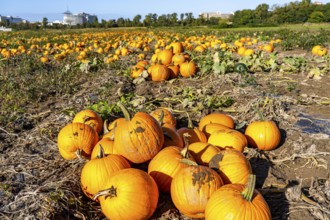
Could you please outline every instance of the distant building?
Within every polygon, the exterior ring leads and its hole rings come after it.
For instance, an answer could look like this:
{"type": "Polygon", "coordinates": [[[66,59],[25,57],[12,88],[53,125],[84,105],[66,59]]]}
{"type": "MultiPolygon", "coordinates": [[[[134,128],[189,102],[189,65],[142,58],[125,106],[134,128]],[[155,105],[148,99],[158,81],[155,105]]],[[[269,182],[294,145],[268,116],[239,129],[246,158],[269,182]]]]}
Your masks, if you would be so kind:
{"type": "Polygon", "coordinates": [[[213,17],[218,18],[227,19],[234,15],[234,13],[229,13],[213,12],[202,12],[204,13],[200,13],[200,17],[201,16],[206,19],[208,20],[213,17]]]}
{"type": "Polygon", "coordinates": [[[93,23],[95,18],[97,18],[97,16],[95,15],[91,15],[87,13],[81,12],[83,13],[73,14],[68,10],[63,13],[64,15],[63,20],[63,24],[71,25],[75,25],[89,23],[93,23]]]}
{"type": "Polygon", "coordinates": [[[316,1],[315,0],[314,5],[323,5],[323,3],[318,1],[316,1]]]}
{"type": "Polygon", "coordinates": [[[26,20],[18,17],[6,16],[1,16],[0,14],[0,22],[7,23],[25,23],[28,21],[26,20]]]}

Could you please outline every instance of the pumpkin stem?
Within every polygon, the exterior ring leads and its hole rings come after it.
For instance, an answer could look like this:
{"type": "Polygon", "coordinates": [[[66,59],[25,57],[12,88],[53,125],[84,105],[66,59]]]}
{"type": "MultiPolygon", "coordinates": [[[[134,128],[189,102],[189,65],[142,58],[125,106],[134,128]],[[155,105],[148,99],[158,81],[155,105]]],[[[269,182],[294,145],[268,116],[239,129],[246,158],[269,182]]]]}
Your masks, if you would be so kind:
{"type": "Polygon", "coordinates": [[[104,149],[101,144],[99,144],[100,148],[99,152],[97,156],[97,158],[104,158],[105,156],[104,149]]]}
{"type": "Polygon", "coordinates": [[[105,196],[105,200],[108,197],[112,198],[117,196],[116,188],[113,186],[110,187],[110,188],[103,190],[100,191],[95,194],[92,199],[95,201],[97,199],[99,198],[97,197],[104,196],[105,196]]]}
{"type": "Polygon", "coordinates": [[[254,109],[258,114],[261,121],[264,121],[265,120],[264,116],[260,110],[259,108],[255,107],[254,108],[254,109]]]}
{"type": "Polygon", "coordinates": [[[85,123],[93,118],[87,115],[86,114],[83,118],[83,123],[85,123]]]}
{"type": "Polygon", "coordinates": [[[243,197],[245,199],[250,202],[252,201],[253,194],[254,194],[256,179],[256,175],[252,174],[251,173],[248,177],[248,181],[244,189],[241,194],[243,197]]]}
{"type": "Polygon", "coordinates": [[[192,121],[188,112],[186,112],[188,121],[188,124],[187,128],[192,129],[194,128],[192,121]]]}
{"type": "Polygon", "coordinates": [[[75,153],[80,160],[84,159],[82,157],[82,150],[80,149],[78,149],[75,153]]]}
{"type": "Polygon", "coordinates": [[[124,115],[126,121],[130,121],[131,119],[131,117],[127,109],[121,102],[117,102],[117,104],[120,108],[124,115]]]}
{"type": "Polygon", "coordinates": [[[184,158],[188,158],[189,146],[189,142],[188,137],[189,137],[191,136],[187,133],[184,133],[183,136],[185,146],[183,150],[181,151],[181,155],[182,154],[184,158]]]}
{"type": "Polygon", "coordinates": [[[164,115],[164,110],[161,110],[161,112],[160,116],[158,120],[158,122],[162,127],[163,123],[163,122],[165,114],[164,115]]]}
{"type": "Polygon", "coordinates": [[[103,128],[104,134],[108,133],[109,131],[108,127],[109,123],[108,119],[106,119],[103,124],[103,128]]]}

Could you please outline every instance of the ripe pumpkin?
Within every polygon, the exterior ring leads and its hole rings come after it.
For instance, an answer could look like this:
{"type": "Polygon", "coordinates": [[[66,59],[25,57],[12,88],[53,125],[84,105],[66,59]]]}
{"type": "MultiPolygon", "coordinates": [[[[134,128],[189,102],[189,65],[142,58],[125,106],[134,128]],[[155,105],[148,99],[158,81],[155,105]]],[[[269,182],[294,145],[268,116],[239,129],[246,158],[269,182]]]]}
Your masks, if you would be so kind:
{"type": "Polygon", "coordinates": [[[154,157],[161,149],[164,143],[164,135],[161,127],[157,121],[150,115],[146,113],[142,112],[137,112],[132,119],[126,109],[119,101],[118,105],[124,113],[125,117],[125,121],[120,122],[115,129],[114,142],[114,153],[122,155],[130,161],[134,163],[142,163],[148,161],[154,157]]]}
{"type": "Polygon", "coordinates": [[[177,130],[177,131],[183,139],[183,135],[186,133],[190,134],[189,135],[187,138],[190,145],[191,144],[197,142],[205,142],[206,144],[207,140],[206,135],[200,130],[199,129],[194,127],[189,115],[190,114],[186,114],[188,115],[188,126],[186,127],[182,127],[177,130]]]}
{"type": "Polygon", "coordinates": [[[57,139],[59,151],[62,157],[67,160],[71,160],[82,156],[86,157],[90,157],[94,146],[95,146],[98,141],[98,135],[95,129],[88,125],[83,123],[70,123],[62,128],[59,133],[57,139]]]}
{"type": "Polygon", "coordinates": [[[176,120],[174,116],[170,110],[166,108],[161,108],[161,107],[156,109],[151,112],[150,111],[150,115],[156,119],[158,121],[160,121],[162,127],[168,127],[174,129],[176,129],[176,120]]]}
{"type": "Polygon", "coordinates": [[[226,129],[222,130],[219,130],[214,132],[210,135],[208,139],[208,143],[217,146],[221,148],[232,148],[241,152],[243,152],[245,147],[249,144],[248,143],[246,136],[242,133],[236,130],[232,129],[226,129]]]}
{"type": "Polygon", "coordinates": [[[123,157],[119,155],[112,154],[105,156],[102,146],[100,149],[99,153],[97,157],[87,162],[82,169],[81,174],[81,187],[85,195],[92,199],[94,195],[98,192],[103,189],[104,182],[109,178],[117,171],[122,169],[131,167],[128,161],[123,157]]]}
{"type": "Polygon", "coordinates": [[[171,182],[173,178],[181,169],[190,165],[195,161],[194,159],[188,151],[188,145],[183,149],[179,147],[175,146],[169,146],[161,150],[150,162],[148,166],[148,173],[153,177],[157,184],[159,189],[161,192],[170,193],[171,182]]]}
{"type": "Polygon", "coordinates": [[[172,180],[171,187],[171,197],[173,202],[175,206],[180,212],[189,217],[194,218],[203,218],[204,216],[205,208],[209,199],[213,193],[223,185],[223,182],[220,176],[215,171],[208,167],[199,165],[194,166],[189,166],[182,169],[176,174],[172,180]]]}
{"type": "Polygon", "coordinates": [[[73,123],[78,122],[86,124],[91,126],[92,127],[99,133],[102,131],[103,125],[103,121],[100,115],[96,112],[92,110],[88,109],[84,109],[76,114],[72,121],[73,123]]]}
{"type": "Polygon", "coordinates": [[[208,143],[200,142],[196,142],[189,145],[189,151],[199,165],[203,165],[208,166],[209,163],[212,158],[221,151],[221,149],[215,146],[208,143]]]}
{"type": "Polygon", "coordinates": [[[180,42],[174,42],[170,44],[170,48],[171,47],[174,54],[179,54],[183,52],[184,50],[183,44],[180,42]]]}
{"type": "Polygon", "coordinates": [[[91,154],[91,159],[96,159],[99,154],[101,148],[102,146],[105,155],[113,154],[113,147],[114,141],[110,139],[112,138],[107,137],[103,137],[102,139],[98,141],[96,145],[95,145],[91,154]]]}
{"type": "Polygon", "coordinates": [[[223,150],[221,151],[217,154],[212,157],[209,163],[209,167],[213,168],[213,169],[217,170],[225,184],[234,183],[246,184],[248,179],[248,175],[252,173],[252,169],[250,163],[246,158],[243,153],[233,149],[226,149],[228,150],[223,150]]]}
{"type": "Polygon", "coordinates": [[[175,65],[179,65],[185,62],[186,60],[185,56],[183,55],[185,54],[176,54],[174,55],[173,55],[172,59],[172,63],[175,65]]]}
{"type": "Polygon", "coordinates": [[[185,62],[180,64],[180,75],[185,78],[187,78],[195,75],[197,71],[197,69],[196,64],[192,61],[187,61],[185,62]]]}
{"type": "Polygon", "coordinates": [[[272,121],[254,121],[248,125],[245,131],[245,134],[247,138],[248,144],[253,147],[257,148],[261,150],[272,150],[276,148],[279,144],[281,139],[281,134],[279,129],[276,124],[272,121]]]}
{"type": "Polygon", "coordinates": [[[183,148],[182,147],[184,146],[184,142],[182,138],[178,132],[175,129],[167,127],[162,127],[162,128],[164,135],[164,141],[163,148],[170,146],[175,146],[183,148]]]}
{"type": "Polygon", "coordinates": [[[233,129],[235,124],[233,118],[230,116],[226,114],[220,113],[212,113],[210,114],[209,114],[200,119],[198,128],[201,130],[203,130],[205,125],[208,124],[212,123],[216,123],[221,124],[233,129]]]}
{"type": "Polygon", "coordinates": [[[211,124],[207,124],[204,126],[202,131],[203,131],[207,138],[209,138],[212,133],[219,130],[223,130],[230,129],[230,128],[224,125],[217,123],[209,123],[211,124]]]}
{"type": "Polygon", "coordinates": [[[157,55],[157,58],[160,64],[167,65],[168,65],[172,62],[172,58],[173,54],[172,50],[167,49],[163,49],[165,50],[161,50],[157,55]]]}
{"type": "Polygon", "coordinates": [[[152,81],[154,81],[159,82],[164,81],[168,79],[170,75],[170,71],[169,70],[165,65],[160,64],[156,64],[152,66],[151,73],[150,73],[152,81]]]}
{"type": "Polygon", "coordinates": [[[169,79],[177,78],[179,76],[179,72],[180,70],[178,65],[169,65],[166,67],[168,67],[170,74],[169,79]]]}
{"type": "Polygon", "coordinates": [[[252,220],[271,220],[271,213],[268,205],[261,194],[255,189],[255,175],[250,175],[249,180],[247,185],[241,184],[227,184],[222,187],[212,194],[206,206],[205,213],[205,220],[218,220],[220,219],[225,220],[229,219],[252,220]]]}
{"type": "Polygon", "coordinates": [[[153,178],[145,172],[141,170],[133,168],[121,169],[115,173],[104,182],[103,190],[98,193],[94,196],[94,199],[98,198],[100,202],[102,213],[109,219],[149,219],[156,210],[159,196],[159,193],[157,185],[153,178]]]}

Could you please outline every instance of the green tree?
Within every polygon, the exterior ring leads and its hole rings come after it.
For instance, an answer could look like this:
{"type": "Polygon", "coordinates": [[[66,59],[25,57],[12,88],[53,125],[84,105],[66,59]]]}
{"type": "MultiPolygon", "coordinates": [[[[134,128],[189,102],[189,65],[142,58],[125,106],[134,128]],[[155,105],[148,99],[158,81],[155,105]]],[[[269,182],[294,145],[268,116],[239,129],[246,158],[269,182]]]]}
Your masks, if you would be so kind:
{"type": "Polygon", "coordinates": [[[47,28],[46,27],[48,23],[48,20],[45,16],[42,20],[42,24],[43,28],[47,28]]]}
{"type": "Polygon", "coordinates": [[[325,21],[325,17],[323,13],[319,11],[315,11],[311,13],[309,17],[308,22],[317,23],[323,22],[325,21]]]}
{"type": "Polygon", "coordinates": [[[133,26],[140,26],[141,25],[141,21],[140,21],[142,17],[139,13],[138,15],[137,15],[134,17],[132,23],[133,21],[133,26]]]}

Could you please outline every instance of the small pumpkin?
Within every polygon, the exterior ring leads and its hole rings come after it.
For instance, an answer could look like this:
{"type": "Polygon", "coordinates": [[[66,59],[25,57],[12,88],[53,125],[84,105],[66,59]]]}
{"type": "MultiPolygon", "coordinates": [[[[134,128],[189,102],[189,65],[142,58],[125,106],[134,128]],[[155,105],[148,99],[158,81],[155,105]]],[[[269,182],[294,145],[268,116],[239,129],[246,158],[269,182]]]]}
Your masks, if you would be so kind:
{"type": "Polygon", "coordinates": [[[119,101],[118,105],[123,112],[125,117],[125,121],[120,122],[115,129],[114,142],[114,153],[122,155],[130,161],[134,163],[142,163],[148,161],[154,157],[161,149],[164,143],[164,135],[161,127],[154,117],[144,112],[137,112],[132,119],[126,108],[119,101]]]}
{"type": "Polygon", "coordinates": [[[172,63],[175,65],[179,65],[185,62],[186,60],[185,56],[183,55],[185,54],[176,54],[174,55],[173,55],[172,59],[172,63]]]}
{"type": "Polygon", "coordinates": [[[102,146],[100,148],[98,156],[94,159],[87,162],[82,169],[81,174],[81,187],[85,195],[91,199],[92,199],[94,195],[101,190],[103,186],[105,181],[109,178],[117,171],[122,169],[131,167],[128,161],[123,157],[119,155],[112,154],[105,156],[102,146]]]}
{"type": "Polygon", "coordinates": [[[194,218],[204,218],[205,208],[207,204],[209,199],[216,190],[220,188],[224,184],[221,178],[215,171],[208,167],[199,165],[189,166],[182,169],[176,174],[172,180],[171,187],[171,197],[173,202],[175,206],[180,212],[189,217],[194,218]]]}
{"type": "Polygon", "coordinates": [[[174,116],[171,111],[167,108],[163,108],[161,107],[156,109],[151,112],[150,111],[150,115],[156,119],[158,121],[160,121],[161,118],[161,122],[160,122],[162,127],[168,127],[174,129],[176,129],[176,120],[174,116]]]}
{"type": "Polygon", "coordinates": [[[249,124],[245,130],[245,134],[247,138],[248,144],[253,147],[257,148],[260,150],[272,150],[276,148],[279,144],[281,139],[281,134],[279,129],[276,124],[272,121],[266,121],[268,120],[264,121],[255,121],[249,124]]]}
{"type": "Polygon", "coordinates": [[[184,50],[183,44],[180,42],[174,42],[170,44],[170,47],[172,47],[172,50],[174,54],[179,54],[183,52],[184,50]]]}
{"type": "Polygon", "coordinates": [[[252,173],[252,169],[250,163],[246,158],[243,153],[233,149],[229,149],[225,150],[222,150],[217,154],[213,156],[209,162],[209,167],[210,167],[215,170],[217,170],[225,184],[234,183],[246,184],[248,179],[248,176],[252,173]]]}
{"type": "Polygon", "coordinates": [[[207,142],[207,138],[203,131],[199,130],[199,129],[194,127],[190,117],[188,113],[187,112],[188,123],[187,127],[182,127],[177,130],[177,131],[183,139],[183,134],[187,133],[189,134],[188,139],[189,144],[191,144],[197,142],[207,142]]]}
{"type": "Polygon", "coordinates": [[[153,178],[145,172],[141,170],[133,168],[126,168],[128,169],[123,169],[116,172],[112,175],[104,182],[103,189],[94,196],[94,200],[99,198],[102,212],[108,219],[149,219],[155,211],[158,203],[159,193],[157,185],[153,178]]]}
{"type": "Polygon", "coordinates": [[[74,123],[77,122],[83,123],[91,126],[92,127],[99,133],[102,131],[103,125],[103,121],[100,115],[96,112],[92,110],[88,109],[84,109],[76,114],[75,115],[72,122],[74,123]]]}
{"type": "Polygon", "coordinates": [[[170,74],[169,79],[173,79],[178,77],[179,76],[179,72],[180,70],[178,65],[170,65],[166,66],[168,67],[170,74]]]}
{"type": "Polygon", "coordinates": [[[255,175],[251,174],[247,185],[241,184],[227,184],[221,187],[217,191],[212,194],[206,206],[205,211],[205,219],[208,220],[231,219],[250,220],[271,220],[271,213],[268,205],[261,194],[255,189],[255,175]]]}
{"type": "Polygon", "coordinates": [[[98,135],[95,129],[88,125],[83,123],[70,123],[62,128],[59,133],[57,139],[59,151],[61,155],[64,159],[71,160],[82,156],[86,157],[90,157],[94,146],[95,146],[99,139],[98,135]]]}
{"type": "Polygon", "coordinates": [[[214,132],[209,136],[208,143],[219,147],[224,149],[225,148],[232,148],[241,152],[243,152],[245,147],[249,144],[248,143],[246,136],[242,133],[236,130],[232,129],[226,129],[222,130],[219,130],[214,132]]]}
{"type": "Polygon", "coordinates": [[[187,61],[185,62],[180,64],[180,75],[185,78],[187,78],[195,75],[197,71],[197,69],[196,64],[192,61],[187,61]]]}
{"type": "Polygon", "coordinates": [[[208,124],[213,123],[217,123],[228,127],[229,128],[233,129],[235,124],[233,118],[230,116],[226,114],[220,113],[213,113],[209,114],[200,119],[199,123],[198,128],[203,131],[205,125],[208,124]]]}
{"type": "Polygon", "coordinates": [[[91,159],[93,159],[97,158],[100,152],[101,147],[102,147],[105,155],[113,154],[113,146],[114,142],[111,138],[107,137],[103,137],[101,140],[100,139],[96,145],[95,145],[91,154],[91,159]]]}

